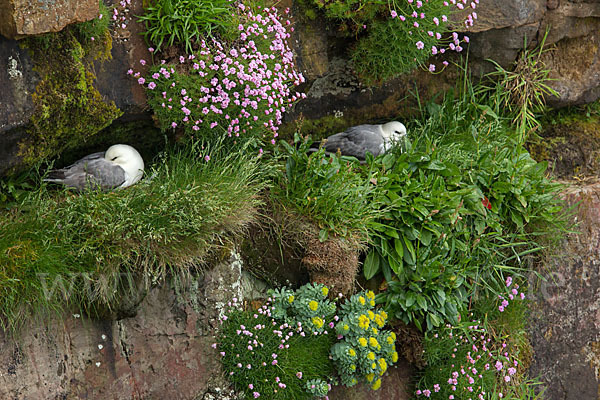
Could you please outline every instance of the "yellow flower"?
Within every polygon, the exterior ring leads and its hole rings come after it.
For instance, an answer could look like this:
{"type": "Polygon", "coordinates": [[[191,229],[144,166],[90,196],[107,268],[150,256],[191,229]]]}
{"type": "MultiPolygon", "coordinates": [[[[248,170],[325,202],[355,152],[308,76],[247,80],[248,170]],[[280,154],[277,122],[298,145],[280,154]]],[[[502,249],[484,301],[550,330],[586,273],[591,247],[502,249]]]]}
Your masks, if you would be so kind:
{"type": "Polygon", "coordinates": [[[377,381],[371,386],[372,390],[378,390],[380,388],[381,384],[381,379],[377,379],[377,381]]]}
{"type": "Polygon", "coordinates": [[[360,346],[365,347],[367,346],[367,341],[364,337],[360,337],[358,340],[358,341],[360,345],[360,346]]]}
{"type": "Polygon", "coordinates": [[[370,320],[374,319],[375,314],[370,310],[367,311],[369,318],[370,319],[372,319],[370,320]]]}
{"type": "Polygon", "coordinates": [[[387,337],[386,340],[388,344],[393,344],[394,342],[394,340],[391,335],[387,337]]]}
{"type": "Polygon", "coordinates": [[[370,300],[374,299],[375,296],[373,291],[369,290],[366,293],[366,297],[370,300]]]}
{"type": "Polygon", "coordinates": [[[370,337],[369,340],[369,345],[372,347],[378,347],[379,345],[379,344],[376,338],[372,337],[370,337]]]}
{"type": "Polygon", "coordinates": [[[352,386],[353,385],[357,383],[357,381],[354,377],[351,382],[352,386]]]}
{"type": "Polygon", "coordinates": [[[370,300],[369,305],[370,303],[370,306],[374,307],[375,305],[375,304],[374,300],[370,300]]]}
{"type": "Polygon", "coordinates": [[[354,371],[356,370],[356,366],[355,364],[351,364],[350,367],[351,370],[354,371]]]}
{"type": "Polygon", "coordinates": [[[384,358],[380,358],[378,361],[379,365],[382,370],[382,374],[386,371],[388,366],[386,360],[384,358]]]}
{"type": "Polygon", "coordinates": [[[324,286],[321,290],[322,293],[324,297],[328,295],[328,291],[329,291],[327,287],[324,286]]]}
{"type": "Polygon", "coordinates": [[[375,354],[373,352],[369,352],[367,356],[368,359],[372,361],[375,360],[375,354]]]}
{"type": "Polygon", "coordinates": [[[347,331],[349,330],[349,327],[346,323],[343,327],[344,330],[347,331]]]}
{"type": "Polygon", "coordinates": [[[373,334],[376,335],[378,334],[378,330],[374,327],[372,329],[373,334]]]}
{"type": "Polygon", "coordinates": [[[322,319],[318,317],[313,317],[312,320],[313,323],[317,328],[321,328],[322,327],[324,323],[322,319]]]}
{"type": "Polygon", "coordinates": [[[296,298],[292,295],[291,294],[288,298],[288,302],[291,304],[294,300],[296,298]]]}
{"type": "Polygon", "coordinates": [[[318,307],[318,303],[315,301],[313,300],[309,302],[309,307],[312,311],[316,311],[318,307]]]}
{"type": "Polygon", "coordinates": [[[356,354],[355,350],[351,348],[350,350],[349,348],[348,354],[352,357],[356,356],[356,354]]]}
{"type": "Polygon", "coordinates": [[[390,335],[393,339],[395,341],[396,340],[396,336],[394,332],[391,332],[390,335]]]}
{"type": "Polygon", "coordinates": [[[376,363],[372,363],[371,366],[371,368],[375,370],[377,368],[377,364],[376,363]]]}
{"type": "Polygon", "coordinates": [[[360,328],[367,330],[370,322],[367,316],[363,314],[361,314],[358,319],[358,323],[360,328]]]}
{"type": "Polygon", "coordinates": [[[372,382],[375,376],[375,374],[371,373],[366,375],[366,378],[368,382],[372,382]]]}
{"type": "Polygon", "coordinates": [[[373,319],[376,324],[381,328],[383,327],[385,323],[382,317],[378,314],[376,314],[374,319],[373,319]]]}
{"type": "Polygon", "coordinates": [[[358,299],[358,300],[361,305],[365,305],[365,298],[362,296],[361,295],[358,299]]]}
{"type": "Polygon", "coordinates": [[[382,317],[384,320],[388,318],[388,314],[384,311],[382,310],[380,313],[382,317]]]}
{"type": "Polygon", "coordinates": [[[392,362],[394,362],[394,363],[398,361],[398,354],[395,350],[392,355],[392,362]]]}

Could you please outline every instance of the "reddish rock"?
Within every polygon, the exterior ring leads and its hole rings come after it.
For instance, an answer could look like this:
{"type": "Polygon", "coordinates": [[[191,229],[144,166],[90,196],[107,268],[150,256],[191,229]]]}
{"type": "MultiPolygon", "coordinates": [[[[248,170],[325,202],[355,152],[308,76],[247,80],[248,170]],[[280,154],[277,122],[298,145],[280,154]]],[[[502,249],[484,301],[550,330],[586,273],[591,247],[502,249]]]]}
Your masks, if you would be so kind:
{"type": "Polygon", "coordinates": [[[582,185],[573,184],[565,190],[564,197],[567,206],[575,206],[574,218],[578,225],[576,229],[579,233],[570,234],[561,246],[550,250],[545,263],[539,269],[545,280],[541,280],[536,276],[530,277],[530,293],[528,297],[532,300],[530,324],[529,330],[534,353],[529,376],[540,376],[547,388],[544,398],[550,400],[597,399],[599,391],[600,347],[600,273],[598,266],[598,255],[600,251],[600,182],[595,182],[582,185]]]}
{"type": "Polygon", "coordinates": [[[88,21],[94,18],[98,15],[99,4],[97,0],[39,0],[34,2],[27,0],[0,0],[0,34],[8,38],[17,39],[30,35],[36,35],[51,32],[57,32],[61,30],[66,26],[72,23],[88,21]]]}

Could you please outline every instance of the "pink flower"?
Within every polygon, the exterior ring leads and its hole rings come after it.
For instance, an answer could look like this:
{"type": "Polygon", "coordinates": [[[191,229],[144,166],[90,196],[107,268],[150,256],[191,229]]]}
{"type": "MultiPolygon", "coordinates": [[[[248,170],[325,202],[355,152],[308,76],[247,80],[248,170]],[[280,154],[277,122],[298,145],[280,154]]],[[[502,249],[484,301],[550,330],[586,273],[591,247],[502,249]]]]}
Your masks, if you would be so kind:
{"type": "Polygon", "coordinates": [[[206,162],[210,161],[210,156],[209,155],[205,155],[204,159],[205,159],[206,162]]]}
{"type": "Polygon", "coordinates": [[[435,66],[434,64],[430,64],[429,69],[430,72],[434,72],[435,70],[435,66]]]}
{"type": "Polygon", "coordinates": [[[296,375],[299,379],[302,379],[303,373],[301,372],[297,372],[296,375]]]}
{"type": "Polygon", "coordinates": [[[139,61],[141,65],[145,65],[146,63],[147,62],[143,59],[140,59],[139,61]]]}
{"type": "Polygon", "coordinates": [[[422,41],[418,41],[416,44],[416,47],[419,49],[423,49],[424,47],[424,43],[422,41]]]}
{"type": "Polygon", "coordinates": [[[150,82],[148,85],[148,89],[153,90],[156,86],[157,85],[153,82],[150,82]]]}
{"type": "Polygon", "coordinates": [[[391,11],[391,16],[392,18],[396,18],[398,15],[396,11],[394,10],[391,11]]]}
{"type": "Polygon", "coordinates": [[[255,398],[256,398],[260,397],[260,393],[256,392],[253,392],[254,399],[255,398]]]}

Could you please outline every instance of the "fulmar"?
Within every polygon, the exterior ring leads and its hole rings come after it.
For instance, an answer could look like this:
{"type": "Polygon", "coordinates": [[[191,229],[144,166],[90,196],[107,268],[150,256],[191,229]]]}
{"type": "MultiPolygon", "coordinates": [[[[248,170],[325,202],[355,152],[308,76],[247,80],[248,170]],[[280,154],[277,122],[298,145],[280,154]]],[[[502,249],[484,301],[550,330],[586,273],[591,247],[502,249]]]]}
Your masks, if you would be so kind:
{"type": "MultiPolygon", "coordinates": [[[[393,143],[400,141],[407,133],[405,126],[401,123],[397,121],[392,121],[382,125],[373,125],[365,124],[351,127],[344,131],[333,135],[324,140],[323,146],[328,153],[334,153],[339,150],[342,155],[353,156],[361,160],[365,160],[366,152],[370,152],[375,157],[384,153],[391,148],[393,143]]],[[[314,148],[310,151],[316,151],[314,148]]]]}
{"type": "Polygon", "coordinates": [[[98,152],[86,156],[67,167],[50,171],[44,181],[59,183],[77,190],[81,191],[87,188],[98,188],[102,190],[109,190],[117,188],[124,188],[133,185],[141,179],[144,169],[144,163],[142,158],[136,149],[131,146],[122,144],[117,144],[110,147],[104,152],[98,152]]]}

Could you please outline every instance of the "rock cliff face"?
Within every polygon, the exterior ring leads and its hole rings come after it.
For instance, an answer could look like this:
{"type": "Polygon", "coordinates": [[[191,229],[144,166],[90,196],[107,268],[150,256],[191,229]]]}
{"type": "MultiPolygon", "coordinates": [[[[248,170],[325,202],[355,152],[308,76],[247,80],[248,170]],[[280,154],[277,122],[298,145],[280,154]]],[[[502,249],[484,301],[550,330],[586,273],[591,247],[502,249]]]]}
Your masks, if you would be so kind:
{"type": "MultiPolygon", "coordinates": [[[[214,266],[207,272],[177,285],[172,281],[151,289],[138,307],[136,315],[118,320],[94,320],[78,314],[69,314],[47,317],[42,321],[31,321],[17,338],[0,337],[0,399],[69,399],[118,400],[143,399],[228,400],[237,398],[222,375],[216,351],[210,347],[214,343],[220,310],[234,297],[247,300],[265,296],[265,286],[242,272],[242,264],[238,254],[233,254],[230,259],[214,266]]],[[[357,400],[369,398],[373,400],[408,399],[406,394],[411,368],[402,360],[386,375],[381,389],[374,393],[367,386],[346,390],[337,387],[329,398],[333,400],[357,400]]]]}
{"type": "Polygon", "coordinates": [[[567,205],[575,207],[574,219],[578,224],[576,230],[581,234],[571,234],[560,248],[551,250],[553,255],[539,269],[544,281],[535,276],[530,277],[530,293],[528,297],[532,299],[530,332],[534,355],[530,371],[532,376],[540,376],[547,386],[544,399],[552,400],[599,399],[600,362],[600,272],[598,267],[600,242],[600,185],[597,181],[583,185],[573,185],[565,190],[564,197],[567,205]]]}

